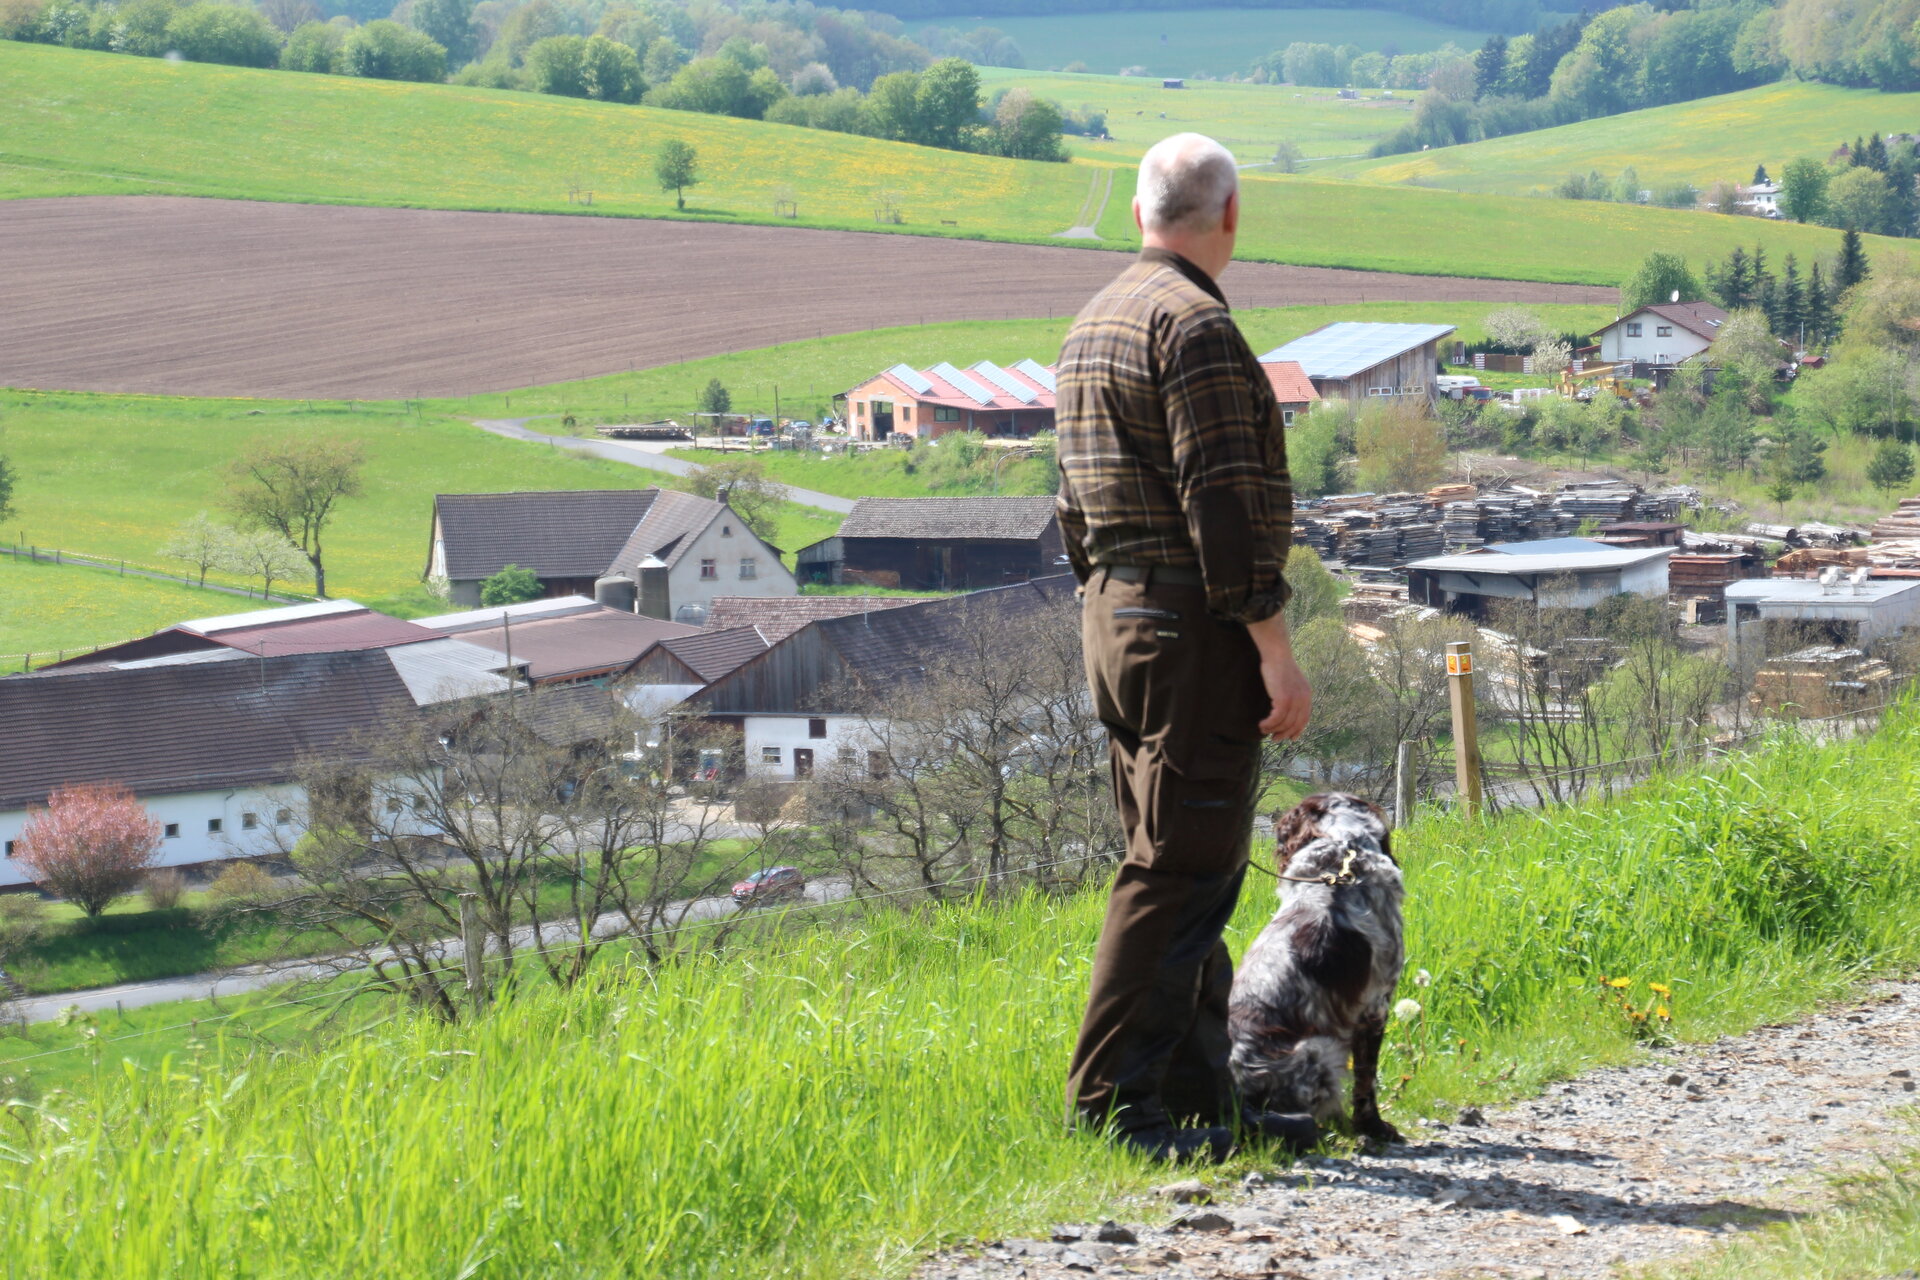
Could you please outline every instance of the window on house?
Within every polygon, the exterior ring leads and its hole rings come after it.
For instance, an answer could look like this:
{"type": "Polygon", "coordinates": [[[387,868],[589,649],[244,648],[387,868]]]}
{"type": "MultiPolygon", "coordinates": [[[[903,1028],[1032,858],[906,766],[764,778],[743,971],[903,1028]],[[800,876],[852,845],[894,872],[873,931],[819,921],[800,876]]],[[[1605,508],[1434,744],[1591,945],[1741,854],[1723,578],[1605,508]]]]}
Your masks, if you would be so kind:
{"type": "Polygon", "coordinates": [[[960,418],[960,410],[955,407],[940,407],[936,406],[933,419],[937,422],[957,422],[960,418]]]}
{"type": "Polygon", "coordinates": [[[1627,337],[1639,337],[1643,336],[1643,326],[1641,322],[1628,322],[1625,327],[1625,332],[1627,337]]]}
{"type": "Polygon", "coordinates": [[[839,748],[838,756],[839,762],[844,766],[851,768],[857,762],[858,754],[854,747],[844,745],[839,748]]]}
{"type": "Polygon", "coordinates": [[[289,824],[292,820],[292,812],[288,809],[283,808],[276,811],[275,824],[283,826],[289,824]]]}
{"type": "Polygon", "coordinates": [[[777,746],[767,746],[762,748],[762,763],[776,765],[782,763],[782,749],[777,746]]]}
{"type": "Polygon", "coordinates": [[[730,525],[723,524],[721,531],[721,537],[732,537],[732,530],[730,525]]]}
{"type": "Polygon", "coordinates": [[[164,838],[171,839],[179,838],[180,832],[180,825],[177,823],[169,823],[164,825],[164,838]]]}
{"type": "Polygon", "coordinates": [[[424,813],[427,809],[427,799],[423,794],[415,793],[410,796],[411,807],[415,813],[424,813]]]}
{"type": "Polygon", "coordinates": [[[867,415],[867,402],[856,402],[854,406],[856,418],[864,419],[867,415]]]}
{"type": "Polygon", "coordinates": [[[740,559],[738,577],[742,580],[752,580],[757,578],[757,558],[748,556],[740,559]]]}
{"type": "Polygon", "coordinates": [[[1661,337],[1671,337],[1673,333],[1673,326],[1669,325],[1661,325],[1656,327],[1656,336],[1661,337]]]}
{"type": "Polygon", "coordinates": [[[908,404],[902,404],[899,408],[899,414],[902,421],[904,422],[912,420],[912,405],[908,404]]]}
{"type": "Polygon", "coordinates": [[[717,559],[701,559],[699,576],[701,580],[718,580],[717,559]]]}
{"type": "Polygon", "coordinates": [[[823,739],[827,737],[827,722],[825,718],[809,718],[808,723],[808,735],[810,739],[823,739]]]}
{"type": "Polygon", "coordinates": [[[6,840],[4,847],[4,855],[8,857],[12,856],[15,850],[16,842],[12,840],[6,840]]]}
{"type": "Polygon", "coordinates": [[[243,812],[242,817],[242,826],[244,830],[252,831],[258,828],[259,823],[258,814],[251,812],[243,812]]]}
{"type": "Polygon", "coordinates": [[[1294,424],[1296,411],[1291,409],[1287,409],[1282,411],[1283,427],[1292,427],[1294,424]]]}
{"type": "Polygon", "coordinates": [[[207,830],[209,834],[217,834],[223,832],[223,819],[219,818],[213,818],[208,820],[207,825],[207,830]]]}

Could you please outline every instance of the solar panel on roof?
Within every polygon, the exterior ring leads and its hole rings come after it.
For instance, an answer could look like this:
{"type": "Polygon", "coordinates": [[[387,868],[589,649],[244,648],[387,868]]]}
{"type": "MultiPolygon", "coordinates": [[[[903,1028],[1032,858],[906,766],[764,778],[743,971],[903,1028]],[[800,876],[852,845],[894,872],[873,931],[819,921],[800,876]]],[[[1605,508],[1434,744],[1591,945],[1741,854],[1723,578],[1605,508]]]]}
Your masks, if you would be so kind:
{"type": "Polygon", "coordinates": [[[995,397],[978,383],[947,362],[943,362],[931,368],[930,372],[944,380],[983,406],[991,404],[995,397]]]}
{"type": "Polygon", "coordinates": [[[1417,347],[1439,339],[1454,331],[1454,326],[1431,324],[1395,324],[1364,322],[1337,322],[1260,356],[1261,362],[1292,361],[1299,363],[1310,378],[1346,378],[1383,363],[1417,347]]]}
{"type": "Polygon", "coordinates": [[[1049,391],[1057,391],[1055,375],[1048,369],[1028,357],[1015,364],[1013,368],[1049,391]]]}
{"type": "Polygon", "coordinates": [[[994,364],[984,360],[971,367],[970,372],[977,373],[1024,404],[1033,404],[1038,398],[1038,393],[994,364]]]}
{"type": "Polygon", "coordinates": [[[924,395],[933,392],[933,385],[924,375],[902,363],[894,366],[886,372],[918,394],[924,395]]]}

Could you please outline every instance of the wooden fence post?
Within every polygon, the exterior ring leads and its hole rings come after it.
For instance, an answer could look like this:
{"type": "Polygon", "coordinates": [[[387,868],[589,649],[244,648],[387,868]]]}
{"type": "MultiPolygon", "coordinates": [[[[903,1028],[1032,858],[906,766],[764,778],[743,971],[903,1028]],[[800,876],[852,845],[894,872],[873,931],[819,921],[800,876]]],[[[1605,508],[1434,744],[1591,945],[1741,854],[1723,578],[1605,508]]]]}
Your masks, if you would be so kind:
{"type": "Polygon", "coordinates": [[[484,972],[485,936],[481,926],[477,895],[471,892],[464,892],[460,896],[463,955],[466,982],[475,1012],[485,1011],[488,996],[484,972]]]}
{"type": "Polygon", "coordinates": [[[1477,722],[1473,685],[1473,660],[1471,644],[1467,642],[1451,642],[1447,645],[1446,660],[1451,706],[1452,731],[1456,765],[1456,786],[1469,818],[1478,818],[1482,807],[1481,761],[1477,740],[1477,722]]]}
{"type": "Polygon", "coordinates": [[[1396,829],[1404,829],[1412,823],[1415,810],[1415,782],[1413,756],[1414,742],[1403,741],[1398,744],[1396,755],[1395,798],[1393,817],[1393,824],[1396,829]]]}

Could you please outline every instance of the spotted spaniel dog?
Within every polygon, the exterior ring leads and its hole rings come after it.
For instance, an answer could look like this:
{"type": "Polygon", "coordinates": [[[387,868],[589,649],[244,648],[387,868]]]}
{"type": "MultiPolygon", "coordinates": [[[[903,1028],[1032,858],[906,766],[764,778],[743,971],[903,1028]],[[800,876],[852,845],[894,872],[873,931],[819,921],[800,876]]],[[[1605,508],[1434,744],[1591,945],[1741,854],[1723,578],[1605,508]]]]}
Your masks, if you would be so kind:
{"type": "Polygon", "coordinates": [[[1244,1101],[1258,1110],[1308,1114],[1321,1124],[1338,1115],[1350,1058],[1353,1067],[1352,1120],[1356,1133],[1379,1141],[1400,1142],[1400,1134],[1379,1115],[1375,1076],[1385,1023],[1404,960],[1401,911],[1403,882],[1383,816],[1375,806],[1352,794],[1332,793],[1310,796],[1278,820],[1276,863],[1281,867],[1280,908],[1246,953],[1233,984],[1230,1004],[1231,1070],[1244,1101]]]}

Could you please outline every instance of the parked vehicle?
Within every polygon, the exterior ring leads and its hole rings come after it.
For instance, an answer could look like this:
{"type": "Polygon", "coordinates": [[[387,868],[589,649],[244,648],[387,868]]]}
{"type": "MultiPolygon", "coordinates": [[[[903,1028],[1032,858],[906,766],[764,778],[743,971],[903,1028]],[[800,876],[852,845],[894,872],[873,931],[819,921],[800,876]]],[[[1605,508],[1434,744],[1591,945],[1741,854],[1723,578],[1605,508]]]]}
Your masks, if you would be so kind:
{"type": "Polygon", "coordinates": [[[761,870],[734,885],[731,891],[732,898],[743,907],[747,907],[781,901],[797,900],[804,894],[805,884],[803,873],[797,868],[789,866],[779,866],[761,870]]]}

